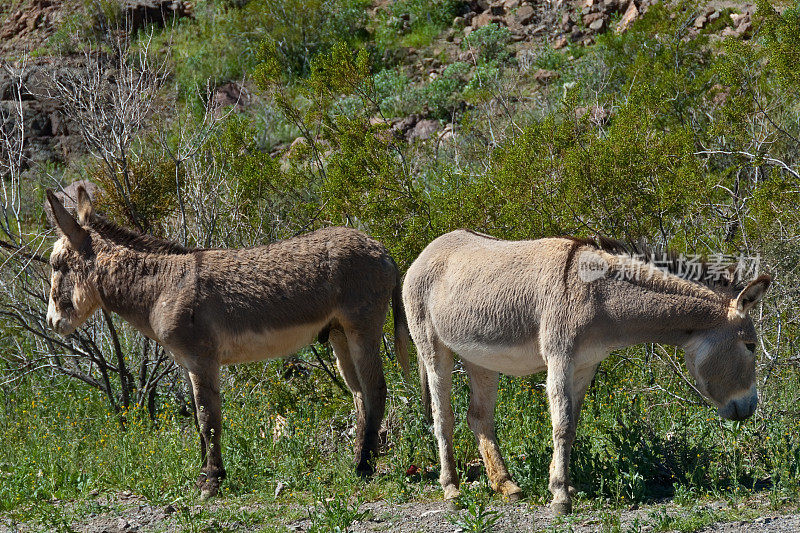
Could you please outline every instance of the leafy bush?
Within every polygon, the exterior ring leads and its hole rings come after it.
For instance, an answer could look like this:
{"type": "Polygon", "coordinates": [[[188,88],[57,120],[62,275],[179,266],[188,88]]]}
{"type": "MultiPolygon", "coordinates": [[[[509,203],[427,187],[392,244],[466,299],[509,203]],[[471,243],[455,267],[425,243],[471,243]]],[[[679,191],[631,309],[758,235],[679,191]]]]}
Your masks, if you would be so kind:
{"type": "Polygon", "coordinates": [[[758,5],[757,17],[763,20],[763,27],[760,31],[760,35],[763,39],[764,50],[768,63],[767,68],[780,84],[782,89],[791,91],[795,96],[800,88],[800,76],[797,66],[800,61],[800,6],[796,5],[786,9],[780,15],[770,3],[764,0],[759,0],[758,5]]]}
{"type": "Polygon", "coordinates": [[[410,96],[414,90],[408,77],[400,69],[383,69],[376,73],[374,77],[374,84],[377,98],[379,102],[380,111],[387,116],[401,116],[411,111],[415,103],[410,96]]]}
{"type": "Polygon", "coordinates": [[[447,66],[439,77],[432,80],[422,88],[422,100],[432,116],[447,119],[451,118],[453,112],[460,104],[462,91],[465,86],[465,81],[470,70],[469,64],[462,62],[456,62],[447,66]]]}
{"type": "Polygon", "coordinates": [[[381,11],[375,34],[375,40],[380,48],[389,49],[399,45],[403,46],[422,47],[427,45],[463,11],[466,2],[459,0],[399,0],[388,5],[385,10],[381,11]]]}
{"type": "MultiPolygon", "coordinates": [[[[149,233],[163,233],[163,222],[177,209],[176,184],[176,165],[152,143],[140,152],[134,154],[123,171],[120,164],[110,170],[105,163],[97,162],[90,168],[89,177],[102,187],[98,200],[104,212],[113,219],[127,226],[141,225],[143,230],[149,233]]],[[[178,168],[177,175],[178,182],[182,181],[183,174],[178,168]]]]}
{"type": "Polygon", "coordinates": [[[477,59],[478,63],[499,64],[503,63],[510,58],[510,52],[507,47],[510,41],[511,33],[509,29],[494,23],[490,23],[471,32],[462,42],[462,49],[473,49],[477,51],[477,59]]]}
{"type": "Polygon", "coordinates": [[[182,20],[174,31],[162,36],[169,43],[179,85],[185,96],[196,94],[198,87],[203,88],[209,79],[213,87],[227,81],[241,79],[254,68],[263,42],[268,41],[279,56],[289,75],[304,76],[310,72],[311,61],[319,53],[325,51],[341,40],[356,44],[365,38],[365,10],[368,4],[367,0],[337,0],[333,2],[318,0],[252,0],[239,8],[226,8],[216,3],[197,4],[194,21],[182,20]]]}

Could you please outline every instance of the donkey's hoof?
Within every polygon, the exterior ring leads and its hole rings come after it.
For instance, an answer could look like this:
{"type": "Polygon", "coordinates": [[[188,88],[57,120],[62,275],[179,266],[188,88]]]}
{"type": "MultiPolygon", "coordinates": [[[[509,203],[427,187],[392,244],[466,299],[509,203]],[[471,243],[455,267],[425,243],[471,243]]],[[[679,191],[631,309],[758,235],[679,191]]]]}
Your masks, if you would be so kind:
{"type": "Polygon", "coordinates": [[[363,479],[369,478],[373,476],[375,472],[375,453],[357,453],[354,463],[355,470],[358,476],[363,479]]]}
{"type": "Polygon", "coordinates": [[[523,492],[521,488],[517,485],[511,481],[505,481],[500,488],[500,491],[506,499],[510,502],[516,502],[520,500],[523,496],[523,492]]]}
{"type": "Polygon", "coordinates": [[[452,503],[456,502],[461,494],[458,488],[451,486],[444,487],[443,492],[445,501],[452,503]]]}
{"type": "Polygon", "coordinates": [[[359,465],[356,468],[356,474],[362,479],[368,479],[374,475],[375,469],[370,465],[363,467],[359,465]]]}
{"type": "Polygon", "coordinates": [[[572,510],[571,502],[551,502],[551,510],[555,516],[563,516],[571,514],[572,510]]]}
{"type": "Polygon", "coordinates": [[[197,486],[200,490],[200,495],[202,502],[218,495],[220,486],[220,478],[209,478],[204,474],[200,474],[197,482],[197,486]]]}
{"type": "Polygon", "coordinates": [[[449,511],[453,512],[457,512],[463,510],[465,506],[461,498],[457,497],[449,500],[445,500],[446,507],[449,511]]]}

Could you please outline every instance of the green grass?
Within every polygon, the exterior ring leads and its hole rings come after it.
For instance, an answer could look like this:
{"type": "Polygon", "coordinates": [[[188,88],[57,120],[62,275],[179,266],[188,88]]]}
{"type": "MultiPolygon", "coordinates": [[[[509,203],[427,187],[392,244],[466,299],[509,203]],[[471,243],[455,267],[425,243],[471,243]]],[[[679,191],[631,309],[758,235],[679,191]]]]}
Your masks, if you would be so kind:
{"type": "MultiPolygon", "coordinates": [[[[687,504],[699,497],[744,500],[754,494],[768,493],[781,505],[796,501],[798,441],[794,438],[799,425],[765,415],[786,408],[792,394],[776,398],[748,423],[720,422],[710,410],[673,401],[665,394],[637,392],[652,368],[639,368],[613,357],[605,363],[586,400],[572,462],[573,481],[580,490],[579,502],[609,509],[648,502],[674,493],[676,503],[687,504]],[[772,486],[756,487],[756,483],[771,477],[772,486]]],[[[327,515],[359,516],[358,502],[381,499],[399,502],[419,500],[434,482],[407,479],[404,472],[410,464],[437,467],[434,442],[421,420],[419,401],[392,368],[390,372],[389,432],[386,455],[380,458],[376,477],[364,484],[351,469],[352,400],[315,372],[294,385],[283,382],[276,362],[262,371],[243,372],[225,391],[223,452],[229,478],[223,486],[223,498],[238,501],[253,497],[261,504],[288,502],[311,506],[316,521],[326,523],[327,515]],[[286,419],[281,434],[274,434],[278,414],[286,419]],[[278,483],[286,487],[276,500],[274,492],[278,483]],[[318,390],[303,397],[301,391],[318,390]]],[[[86,501],[92,494],[128,490],[146,497],[153,505],[192,501],[193,484],[198,468],[197,441],[191,421],[178,415],[175,404],[162,403],[155,423],[139,412],[127,413],[127,428],[124,432],[99,393],[63,383],[42,383],[34,379],[1,394],[0,430],[10,445],[0,449],[0,509],[10,515],[54,524],[67,518],[47,506],[49,499],[86,501]]],[[[497,417],[498,432],[505,458],[532,503],[547,503],[547,467],[551,453],[550,430],[541,376],[501,379],[497,417]]],[[[454,392],[457,423],[455,438],[456,460],[460,466],[478,457],[473,435],[466,426],[467,387],[462,374],[456,374],[454,392]]],[[[273,522],[276,517],[267,512],[244,513],[242,520],[273,522]]],[[[714,517],[701,514],[689,518],[669,517],[670,523],[695,524],[714,517]]],[[[665,369],[656,381],[668,388],[675,387],[665,369]]],[[[479,524],[486,516],[476,507],[472,516],[479,524]]]]}

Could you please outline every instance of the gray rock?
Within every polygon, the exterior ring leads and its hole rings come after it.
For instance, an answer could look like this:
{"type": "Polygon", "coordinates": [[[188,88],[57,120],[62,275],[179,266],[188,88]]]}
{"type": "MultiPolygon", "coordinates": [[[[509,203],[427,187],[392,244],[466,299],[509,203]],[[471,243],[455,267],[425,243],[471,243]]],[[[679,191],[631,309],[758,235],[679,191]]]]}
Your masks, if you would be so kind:
{"type": "Polygon", "coordinates": [[[440,128],[439,122],[435,120],[425,119],[419,121],[410,132],[408,135],[408,140],[413,140],[417,139],[422,140],[426,140],[432,137],[440,128]]]}
{"type": "Polygon", "coordinates": [[[514,15],[516,22],[522,25],[527,25],[531,23],[534,18],[536,14],[534,9],[530,4],[525,4],[517,9],[514,15]]]}

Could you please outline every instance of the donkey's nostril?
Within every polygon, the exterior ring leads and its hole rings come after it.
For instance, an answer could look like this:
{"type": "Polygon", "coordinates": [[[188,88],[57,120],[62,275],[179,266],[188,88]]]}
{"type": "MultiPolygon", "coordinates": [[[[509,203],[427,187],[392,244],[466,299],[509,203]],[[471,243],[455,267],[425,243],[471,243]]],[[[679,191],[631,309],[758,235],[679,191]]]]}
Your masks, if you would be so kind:
{"type": "Polygon", "coordinates": [[[723,407],[719,409],[719,415],[723,418],[731,420],[741,421],[746,419],[753,415],[756,409],[758,401],[756,395],[751,396],[753,397],[743,399],[731,400],[723,407]]]}

